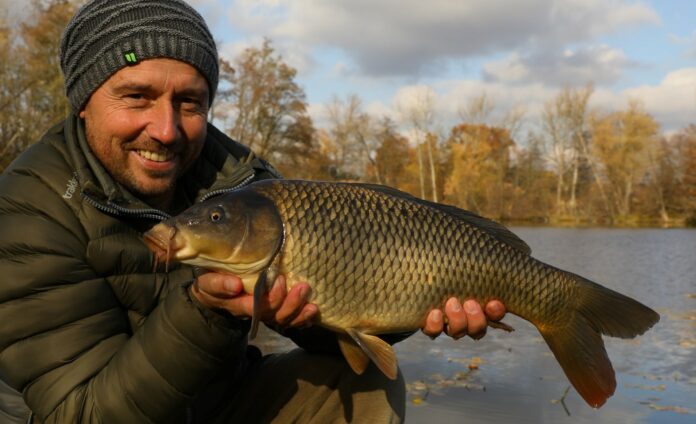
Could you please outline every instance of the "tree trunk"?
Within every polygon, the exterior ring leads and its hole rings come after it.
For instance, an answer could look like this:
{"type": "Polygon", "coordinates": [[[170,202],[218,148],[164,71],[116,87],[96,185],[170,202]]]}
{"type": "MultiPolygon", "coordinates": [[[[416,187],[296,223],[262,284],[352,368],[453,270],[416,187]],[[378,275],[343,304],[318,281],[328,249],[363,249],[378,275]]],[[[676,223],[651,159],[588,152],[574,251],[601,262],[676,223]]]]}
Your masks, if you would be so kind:
{"type": "Polygon", "coordinates": [[[421,145],[420,143],[417,143],[416,150],[417,150],[417,154],[419,170],[419,179],[421,195],[421,199],[425,199],[426,198],[425,194],[425,190],[423,162],[422,156],[421,145]]]}
{"type": "Polygon", "coordinates": [[[438,202],[438,197],[436,181],[436,166],[433,157],[433,150],[431,145],[430,138],[426,136],[426,146],[428,150],[428,154],[430,166],[431,181],[432,191],[432,197],[434,202],[438,202]]]}

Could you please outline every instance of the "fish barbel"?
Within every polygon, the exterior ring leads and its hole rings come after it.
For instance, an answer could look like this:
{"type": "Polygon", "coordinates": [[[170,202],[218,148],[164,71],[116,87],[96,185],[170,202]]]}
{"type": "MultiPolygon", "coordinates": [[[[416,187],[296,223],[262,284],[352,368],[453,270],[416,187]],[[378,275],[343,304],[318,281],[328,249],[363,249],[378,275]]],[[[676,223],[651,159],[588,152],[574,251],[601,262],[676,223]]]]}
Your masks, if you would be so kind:
{"type": "MultiPolygon", "coordinates": [[[[312,286],[310,301],[319,307],[319,324],[335,332],[342,352],[355,372],[362,373],[371,359],[389,378],[397,378],[397,361],[391,346],[376,335],[412,331],[423,327],[428,313],[434,308],[443,309],[447,298],[474,299],[483,304],[495,298],[504,302],[507,311],[535,324],[574,387],[590,406],[599,407],[615,392],[615,374],[603,344],[602,334],[629,339],[643,333],[659,320],[659,315],[641,303],[570,272],[564,271],[532,258],[529,246],[502,225],[455,207],[425,201],[389,187],[369,184],[276,180],[265,180],[198,204],[179,215],[156,226],[145,234],[145,241],[158,257],[241,276],[246,292],[254,294],[256,305],[278,274],[285,275],[288,288],[302,281],[312,286]]],[[[259,322],[253,314],[251,338],[259,322]]]]}

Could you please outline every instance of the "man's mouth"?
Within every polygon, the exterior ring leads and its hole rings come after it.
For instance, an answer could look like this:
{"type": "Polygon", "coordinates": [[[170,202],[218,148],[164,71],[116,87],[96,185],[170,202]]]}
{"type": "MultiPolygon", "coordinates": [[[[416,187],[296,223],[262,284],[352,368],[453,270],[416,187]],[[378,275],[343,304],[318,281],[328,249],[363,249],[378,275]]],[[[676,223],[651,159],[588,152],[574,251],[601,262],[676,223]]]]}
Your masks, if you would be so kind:
{"type": "Polygon", "coordinates": [[[167,151],[161,152],[157,152],[146,150],[137,149],[136,152],[138,155],[148,160],[156,162],[163,162],[171,160],[175,155],[171,152],[167,151]]]}

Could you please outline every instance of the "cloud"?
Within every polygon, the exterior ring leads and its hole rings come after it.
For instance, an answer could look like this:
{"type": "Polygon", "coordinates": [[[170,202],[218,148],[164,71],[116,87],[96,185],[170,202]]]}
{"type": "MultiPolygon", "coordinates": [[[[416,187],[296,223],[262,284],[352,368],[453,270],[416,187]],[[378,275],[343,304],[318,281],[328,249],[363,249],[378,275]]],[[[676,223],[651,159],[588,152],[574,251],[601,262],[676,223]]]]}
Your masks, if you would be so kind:
{"type": "Polygon", "coordinates": [[[625,99],[637,99],[643,102],[647,111],[655,117],[665,130],[676,130],[696,122],[696,68],[683,68],[668,73],[658,85],[644,85],[623,90],[619,95],[625,99]]]}
{"type": "MultiPolygon", "coordinates": [[[[294,47],[289,42],[279,42],[273,41],[272,48],[273,46],[276,55],[280,55],[282,61],[294,68],[301,76],[310,73],[315,64],[312,56],[308,50],[294,47]]],[[[259,37],[255,37],[239,41],[221,43],[218,47],[219,56],[223,58],[234,65],[234,60],[238,58],[248,48],[260,48],[263,44],[263,38],[259,37]]]]}
{"type": "Polygon", "coordinates": [[[690,35],[686,36],[682,36],[675,34],[670,34],[669,36],[671,41],[676,44],[686,46],[685,56],[690,59],[696,59],[696,31],[693,31],[690,35]]]}
{"type": "Polygon", "coordinates": [[[508,52],[521,48],[532,50],[589,41],[599,36],[632,26],[659,23],[659,17],[646,5],[625,0],[469,0],[465,1],[433,0],[425,2],[421,0],[337,0],[329,2],[318,0],[241,0],[234,3],[229,10],[228,16],[232,25],[252,34],[262,34],[271,38],[293,40],[297,45],[338,49],[353,60],[362,73],[375,76],[394,75],[416,75],[426,70],[431,73],[434,67],[444,68],[450,63],[493,53],[508,52]]]}
{"type": "Polygon", "coordinates": [[[628,59],[622,50],[603,45],[595,45],[573,49],[567,48],[561,51],[540,51],[525,55],[513,53],[507,58],[502,60],[485,64],[482,72],[484,80],[489,81],[517,84],[521,83],[540,82],[556,86],[568,85],[572,86],[583,85],[587,83],[608,84],[617,82],[626,68],[639,66],[637,63],[628,59]]]}
{"type": "Polygon", "coordinates": [[[207,24],[212,32],[218,26],[224,23],[224,15],[225,5],[216,0],[187,0],[187,2],[203,16],[207,24]]]}

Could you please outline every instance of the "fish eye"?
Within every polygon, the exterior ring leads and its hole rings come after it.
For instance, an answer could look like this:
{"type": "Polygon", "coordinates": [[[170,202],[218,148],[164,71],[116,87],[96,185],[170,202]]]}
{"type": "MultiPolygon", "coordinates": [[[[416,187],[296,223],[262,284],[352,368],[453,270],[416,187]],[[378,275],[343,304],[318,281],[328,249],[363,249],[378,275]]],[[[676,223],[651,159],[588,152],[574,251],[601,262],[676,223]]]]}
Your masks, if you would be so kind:
{"type": "Polygon", "coordinates": [[[222,219],[224,215],[222,211],[218,209],[216,209],[212,211],[210,215],[210,220],[213,222],[217,222],[221,220],[222,219]]]}

